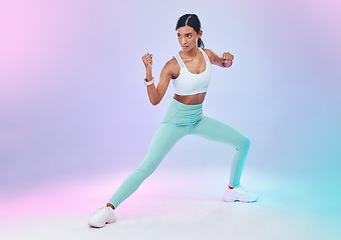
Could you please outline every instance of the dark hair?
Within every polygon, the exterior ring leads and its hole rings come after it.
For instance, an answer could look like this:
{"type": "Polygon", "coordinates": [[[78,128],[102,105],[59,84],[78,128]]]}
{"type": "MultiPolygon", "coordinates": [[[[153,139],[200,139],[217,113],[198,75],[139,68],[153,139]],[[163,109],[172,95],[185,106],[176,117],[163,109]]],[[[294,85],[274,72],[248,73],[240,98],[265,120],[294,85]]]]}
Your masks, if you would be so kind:
{"type": "MultiPolygon", "coordinates": [[[[198,34],[201,29],[201,24],[199,19],[197,15],[195,14],[185,14],[178,19],[176,26],[176,30],[181,27],[185,26],[189,26],[193,28],[198,34]]],[[[203,42],[201,38],[199,38],[198,41],[198,47],[204,48],[205,47],[203,42]]]]}

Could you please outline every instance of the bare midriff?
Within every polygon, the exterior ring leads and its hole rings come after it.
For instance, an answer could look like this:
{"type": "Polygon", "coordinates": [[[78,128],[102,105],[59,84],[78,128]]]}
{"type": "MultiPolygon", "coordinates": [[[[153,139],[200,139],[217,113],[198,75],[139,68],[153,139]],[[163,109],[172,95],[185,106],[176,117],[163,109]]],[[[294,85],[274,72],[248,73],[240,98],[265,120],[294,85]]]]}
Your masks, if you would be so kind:
{"type": "Polygon", "coordinates": [[[174,94],[174,99],[184,104],[189,105],[193,105],[200,104],[204,101],[206,94],[206,92],[203,92],[205,93],[201,93],[192,95],[180,95],[174,94]]]}

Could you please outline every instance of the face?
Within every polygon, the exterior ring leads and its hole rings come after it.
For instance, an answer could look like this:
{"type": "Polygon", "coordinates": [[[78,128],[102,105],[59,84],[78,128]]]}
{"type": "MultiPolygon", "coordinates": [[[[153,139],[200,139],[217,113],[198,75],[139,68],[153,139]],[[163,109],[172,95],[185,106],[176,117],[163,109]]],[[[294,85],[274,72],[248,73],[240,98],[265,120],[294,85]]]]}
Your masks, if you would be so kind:
{"type": "Polygon", "coordinates": [[[196,47],[198,47],[197,44],[198,39],[202,36],[202,30],[200,30],[198,34],[192,27],[188,26],[184,26],[179,28],[178,27],[177,32],[178,40],[180,45],[184,51],[189,51],[196,47]]]}

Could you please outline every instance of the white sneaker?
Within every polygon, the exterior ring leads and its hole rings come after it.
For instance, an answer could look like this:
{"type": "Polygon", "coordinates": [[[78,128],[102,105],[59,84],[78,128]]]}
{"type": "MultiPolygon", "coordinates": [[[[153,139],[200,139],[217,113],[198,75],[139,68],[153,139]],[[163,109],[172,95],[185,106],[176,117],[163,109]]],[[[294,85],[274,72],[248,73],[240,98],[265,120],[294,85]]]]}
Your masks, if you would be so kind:
{"type": "Polygon", "coordinates": [[[254,194],[248,192],[240,186],[232,189],[231,190],[228,186],[222,198],[224,202],[241,202],[248,203],[255,202],[258,200],[258,196],[254,194]]]}
{"type": "Polygon", "coordinates": [[[88,225],[91,227],[97,227],[99,228],[104,227],[106,223],[112,223],[116,221],[116,218],[114,214],[114,210],[110,207],[104,206],[101,207],[96,209],[95,213],[89,218],[88,225]]]}

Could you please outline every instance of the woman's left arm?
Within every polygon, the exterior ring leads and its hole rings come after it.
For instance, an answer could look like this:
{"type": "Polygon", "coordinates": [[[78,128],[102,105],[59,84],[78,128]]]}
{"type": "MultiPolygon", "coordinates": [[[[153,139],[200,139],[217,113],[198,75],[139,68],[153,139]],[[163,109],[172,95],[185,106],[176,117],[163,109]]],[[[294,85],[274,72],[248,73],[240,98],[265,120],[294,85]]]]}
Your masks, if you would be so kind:
{"type": "Polygon", "coordinates": [[[213,64],[218,66],[227,68],[232,66],[233,61],[234,57],[235,56],[228,52],[225,52],[221,55],[220,55],[216,53],[212,50],[208,49],[205,49],[205,51],[209,56],[210,59],[212,63],[213,64]]]}

